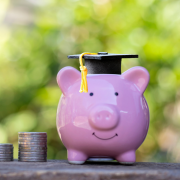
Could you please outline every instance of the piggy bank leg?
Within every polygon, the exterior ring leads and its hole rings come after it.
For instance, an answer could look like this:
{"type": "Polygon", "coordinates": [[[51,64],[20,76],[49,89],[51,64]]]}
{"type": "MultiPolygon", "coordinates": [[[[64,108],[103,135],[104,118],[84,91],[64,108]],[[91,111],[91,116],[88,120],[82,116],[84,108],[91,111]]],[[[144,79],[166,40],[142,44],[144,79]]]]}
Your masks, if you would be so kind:
{"type": "Polygon", "coordinates": [[[68,150],[68,162],[71,164],[82,164],[88,159],[87,155],[82,152],[75,150],[68,150]]]}
{"type": "Polygon", "coordinates": [[[135,151],[133,150],[131,151],[126,152],[122,154],[121,154],[115,158],[120,164],[133,164],[136,160],[135,151]]]}

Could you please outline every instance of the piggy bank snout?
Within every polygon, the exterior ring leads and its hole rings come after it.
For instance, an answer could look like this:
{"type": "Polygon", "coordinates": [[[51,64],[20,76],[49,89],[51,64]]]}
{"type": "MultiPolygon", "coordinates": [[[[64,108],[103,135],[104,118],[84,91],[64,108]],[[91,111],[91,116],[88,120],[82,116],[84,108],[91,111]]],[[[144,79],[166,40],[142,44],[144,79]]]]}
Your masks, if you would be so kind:
{"type": "Polygon", "coordinates": [[[119,121],[119,113],[116,107],[112,105],[96,105],[90,110],[89,115],[89,122],[91,126],[95,129],[100,130],[109,130],[114,128],[118,125],[119,121]]]}

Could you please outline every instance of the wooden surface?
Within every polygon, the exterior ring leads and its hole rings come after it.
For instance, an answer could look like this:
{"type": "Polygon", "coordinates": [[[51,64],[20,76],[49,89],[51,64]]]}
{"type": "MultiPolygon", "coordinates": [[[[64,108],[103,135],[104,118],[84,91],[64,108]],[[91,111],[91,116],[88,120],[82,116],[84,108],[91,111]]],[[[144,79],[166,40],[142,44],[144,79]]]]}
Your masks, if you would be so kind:
{"type": "Polygon", "coordinates": [[[83,165],[70,165],[67,161],[63,160],[50,160],[47,162],[42,163],[26,162],[19,162],[16,160],[13,162],[0,162],[0,180],[60,180],[110,180],[108,179],[115,180],[174,180],[180,180],[180,164],[176,163],[177,164],[169,163],[142,163],[140,162],[130,166],[126,165],[126,166],[120,164],[116,162],[97,163],[89,162],[83,165]]]}

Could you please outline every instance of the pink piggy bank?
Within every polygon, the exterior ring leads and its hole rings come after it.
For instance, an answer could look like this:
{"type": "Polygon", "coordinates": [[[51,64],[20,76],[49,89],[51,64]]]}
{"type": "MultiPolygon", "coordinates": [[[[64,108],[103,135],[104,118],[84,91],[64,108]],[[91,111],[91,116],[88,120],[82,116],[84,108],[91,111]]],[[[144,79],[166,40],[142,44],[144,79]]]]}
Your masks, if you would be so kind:
{"type": "Polygon", "coordinates": [[[76,164],[82,164],[89,159],[105,159],[109,158],[114,159],[123,164],[133,164],[136,160],[135,152],[142,143],[147,135],[149,124],[149,109],[143,94],[149,82],[149,73],[144,67],[133,67],[120,75],[110,74],[99,74],[87,75],[88,89],[89,87],[88,93],[80,93],[79,90],[81,82],[81,73],[73,67],[65,67],[58,72],[57,79],[58,84],[62,92],[62,95],[58,106],[57,117],[57,129],[60,137],[64,145],[67,149],[69,163],[76,164]]]}

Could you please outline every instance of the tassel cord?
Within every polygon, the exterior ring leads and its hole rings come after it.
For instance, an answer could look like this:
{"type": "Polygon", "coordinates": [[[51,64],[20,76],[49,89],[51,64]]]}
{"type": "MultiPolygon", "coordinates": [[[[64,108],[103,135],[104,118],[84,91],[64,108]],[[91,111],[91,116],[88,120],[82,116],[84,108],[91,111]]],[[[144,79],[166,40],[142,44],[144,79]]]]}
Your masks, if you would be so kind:
{"type": "Polygon", "coordinates": [[[78,91],[82,93],[83,92],[87,93],[88,91],[87,77],[87,73],[88,71],[86,67],[87,66],[84,66],[82,61],[82,57],[87,54],[90,55],[95,55],[98,53],[82,53],[79,57],[80,66],[81,74],[81,84],[80,91],[78,91]]]}

